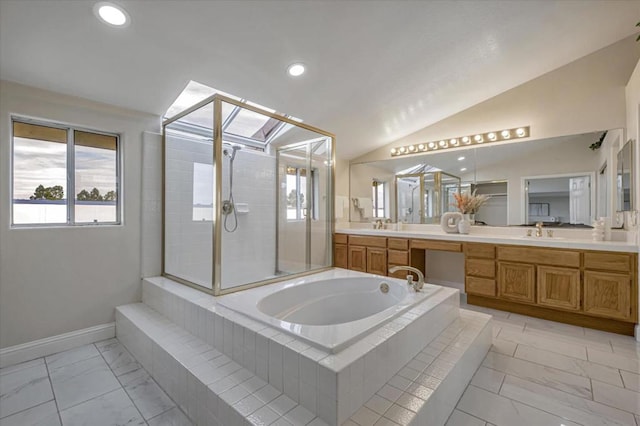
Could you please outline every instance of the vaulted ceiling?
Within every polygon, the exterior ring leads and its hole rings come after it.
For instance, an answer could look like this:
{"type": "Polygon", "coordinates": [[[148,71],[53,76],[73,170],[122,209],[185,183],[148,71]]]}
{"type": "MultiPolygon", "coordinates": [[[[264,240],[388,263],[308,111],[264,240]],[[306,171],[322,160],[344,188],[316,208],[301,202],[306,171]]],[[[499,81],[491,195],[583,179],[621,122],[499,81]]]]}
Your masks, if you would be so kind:
{"type": "Polygon", "coordinates": [[[104,25],[93,15],[94,0],[0,0],[0,78],[149,113],[163,114],[190,79],[295,116],[337,135],[339,157],[353,158],[438,121],[635,33],[640,14],[640,0],[414,1],[265,1],[116,0],[131,15],[131,25],[120,29],[104,25]],[[297,60],[307,64],[307,73],[296,79],[286,76],[286,67],[297,60]]]}

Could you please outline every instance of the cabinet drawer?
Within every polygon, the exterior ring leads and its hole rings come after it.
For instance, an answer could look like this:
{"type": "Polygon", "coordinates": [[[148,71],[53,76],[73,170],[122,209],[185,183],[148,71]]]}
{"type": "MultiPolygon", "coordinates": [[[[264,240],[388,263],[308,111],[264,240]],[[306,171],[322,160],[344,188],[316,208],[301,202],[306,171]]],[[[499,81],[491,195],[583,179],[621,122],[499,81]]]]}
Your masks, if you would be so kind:
{"type": "Polygon", "coordinates": [[[496,281],[492,279],[482,278],[467,276],[465,284],[465,289],[466,293],[470,294],[474,294],[495,297],[496,295],[496,281]]]}
{"type": "Polygon", "coordinates": [[[396,250],[388,249],[388,263],[391,265],[409,265],[408,252],[406,251],[396,250]]]}
{"type": "Polygon", "coordinates": [[[543,249],[543,248],[507,246],[500,246],[497,250],[497,256],[499,260],[550,265],[555,266],[580,267],[580,252],[576,251],[543,249]]]}
{"type": "Polygon", "coordinates": [[[348,236],[345,234],[334,234],[334,243],[339,244],[347,244],[347,242],[348,236]]]}
{"type": "Polygon", "coordinates": [[[587,252],[584,252],[584,268],[589,269],[608,270],[612,271],[627,272],[631,272],[632,256],[628,254],[620,253],[587,252]]]}
{"type": "Polygon", "coordinates": [[[409,246],[409,240],[407,239],[393,238],[388,238],[387,242],[387,246],[389,249],[404,250],[408,250],[409,246]]]}
{"type": "Polygon", "coordinates": [[[495,278],[495,260],[468,258],[466,261],[466,274],[471,276],[480,277],[491,278],[495,278]]]}
{"type": "Polygon", "coordinates": [[[365,236],[349,235],[349,245],[354,245],[372,247],[377,247],[386,248],[386,237],[375,237],[365,236]]]}
{"type": "Polygon", "coordinates": [[[495,246],[490,244],[474,243],[465,243],[465,252],[466,256],[470,257],[491,259],[495,259],[495,246]]]}
{"type": "Polygon", "coordinates": [[[435,240],[415,240],[411,240],[411,248],[417,249],[436,250],[444,251],[461,252],[462,250],[462,244],[460,243],[443,241],[435,240]]]}

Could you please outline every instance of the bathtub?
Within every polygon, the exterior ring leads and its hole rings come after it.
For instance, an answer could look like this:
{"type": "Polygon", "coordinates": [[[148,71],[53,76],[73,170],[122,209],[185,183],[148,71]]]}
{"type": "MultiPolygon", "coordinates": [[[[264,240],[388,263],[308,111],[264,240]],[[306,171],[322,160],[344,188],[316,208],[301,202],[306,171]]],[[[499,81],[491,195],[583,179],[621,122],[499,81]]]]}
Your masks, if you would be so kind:
{"type": "Polygon", "coordinates": [[[323,350],[334,353],[338,352],[409,309],[439,291],[441,287],[426,284],[421,292],[416,292],[402,280],[340,269],[335,269],[302,278],[256,288],[220,297],[217,302],[221,305],[256,320],[277,328],[323,350]],[[387,292],[381,291],[381,287],[389,286],[387,292]]]}

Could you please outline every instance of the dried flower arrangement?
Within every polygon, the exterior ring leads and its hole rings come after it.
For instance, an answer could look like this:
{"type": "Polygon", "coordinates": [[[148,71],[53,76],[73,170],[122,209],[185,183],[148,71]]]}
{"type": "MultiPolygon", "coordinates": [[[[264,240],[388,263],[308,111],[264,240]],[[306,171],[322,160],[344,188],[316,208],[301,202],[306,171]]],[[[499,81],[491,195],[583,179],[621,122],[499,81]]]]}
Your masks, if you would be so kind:
{"type": "Polygon", "coordinates": [[[451,204],[453,206],[457,208],[461,213],[466,214],[475,214],[479,209],[483,205],[488,201],[490,197],[486,195],[477,195],[475,189],[474,192],[471,194],[467,192],[463,193],[453,193],[456,202],[451,204]]]}

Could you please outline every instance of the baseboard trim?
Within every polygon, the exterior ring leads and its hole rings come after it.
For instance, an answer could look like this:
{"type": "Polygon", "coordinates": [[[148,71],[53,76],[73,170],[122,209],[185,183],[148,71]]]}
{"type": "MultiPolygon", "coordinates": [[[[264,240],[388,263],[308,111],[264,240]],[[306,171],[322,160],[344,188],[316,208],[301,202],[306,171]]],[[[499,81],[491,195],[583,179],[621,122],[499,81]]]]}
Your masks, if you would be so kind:
{"type": "Polygon", "coordinates": [[[637,324],[635,327],[635,337],[636,341],[640,342],[640,324],[637,324]]]}
{"type": "Polygon", "coordinates": [[[115,337],[115,322],[104,324],[70,332],[22,344],[0,349],[0,368],[24,362],[70,349],[87,344],[115,337]]]}

